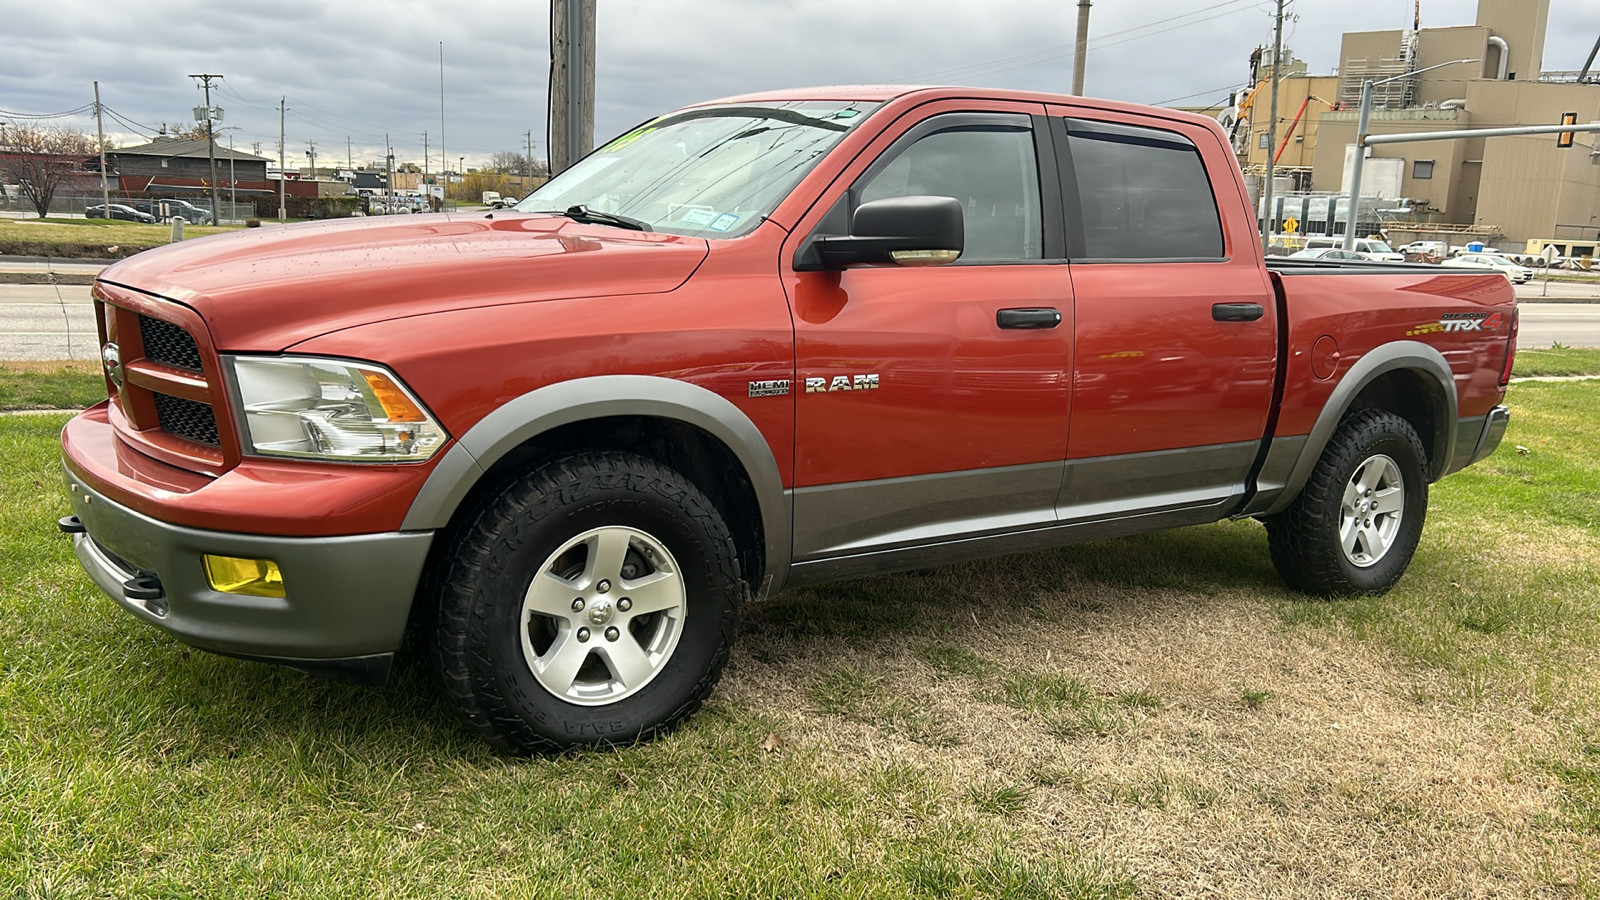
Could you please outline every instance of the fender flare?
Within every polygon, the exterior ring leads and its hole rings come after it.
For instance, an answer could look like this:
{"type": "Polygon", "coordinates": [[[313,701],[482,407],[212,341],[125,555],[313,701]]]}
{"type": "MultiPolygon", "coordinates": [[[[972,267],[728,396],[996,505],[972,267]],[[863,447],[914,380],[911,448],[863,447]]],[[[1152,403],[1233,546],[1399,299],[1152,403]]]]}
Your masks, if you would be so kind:
{"type": "Polygon", "coordinates": [[[1335,430],[1360,392],[1380,376],[1396,370],[1412,370],[1422,375],[1440,391],[1442,411],[1433,436],[1434,458],[1429,460],[1429,481],[1443,476],[1455,454],[1456,424],[1459,413],[1457,393],[1453,374],[1443,355],[1435,347],[1416,341],[1397,341],[1382,345],[1362,356],[1350,369],[1335,388],[1306,438],[1281,492],[1268,509],[1255,515],[1273,515],[1286,509],[1305,485],[1335,430]]]}
{"type": "MultiPolygon", "coordinates": [[[[765,540],[765,583],[774,591],[786,581],[791,556],[791,505],[775,459],[765,437],[745,413],[726,398],[703,387],[665,377],[638,375],[608,375],[574,379],[544,386],[506,402],[459,436],[436,466],[413,501],[401,527],[405,531],[445,528],[472,487],[506,454],[536,436],[562,426],[591,419],[620,416],[640,416],[672,420],[699,428],[723,443],[739,460],[756,494],[765,540]]],[[[752,585],[752,590],[760,594],[765,585],[752,585]]]]}

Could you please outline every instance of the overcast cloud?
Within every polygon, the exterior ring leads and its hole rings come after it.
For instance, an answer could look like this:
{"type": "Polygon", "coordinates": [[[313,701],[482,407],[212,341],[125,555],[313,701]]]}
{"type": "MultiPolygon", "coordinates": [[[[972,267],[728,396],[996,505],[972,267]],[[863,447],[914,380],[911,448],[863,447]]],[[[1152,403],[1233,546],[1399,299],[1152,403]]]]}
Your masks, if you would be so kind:
{"type": "MultiPolygon", "coordinates": [[[[316,142],[320,160],[344,161],[348,137],[356,161],[380,159],[386,131],[400,160],[422,161],[425,131],[434,168],[440,163],[439,41],[444,43],[446,156],[472,164],[499,150],[523,150],[525,132],[532,131],[536,155],[543,157],[549,44],[547,2],[391,0],[280,0],[271,4],[213,0],[0,0],[0,113],[46,114],[74,109],[92,101],[91,81],[99,79],[102,101],[124,121],[106,124],[121,144],[140,142],[164,122],[190,124],[200,97],[188,74],[209,71],[227,76],[212,103],[224,107],[235,145],[276,156],[279,96],[287,95],[287,147],[290,163],[303,162],[308,139],[316,142]]],[[[600,141],[651,115],[691,102],[761,89],[840,83],[945,83],[1068,92],[1077,4],[1062,0],[599,0],[596,133],[600,141]]],[[[1271,42],[1271,1],[1260,0],[1095,0],[1085,93],[1125,101],[1205,105],[1246,80],[1251,49],[1271,42]]],[[[1342,31],[1408,28],[1411,0],[1294,0],[1285,42],[1319,74],[1334,71],[1342,31]]],[[[1600,4],[1592,0],[1552,0],[1545,69],[1578,69],[1600,32],[1600,4]]],[[[1472,24],[1476,4],[1470,0],[1423,0],[1423,27],[1472,24]]],[[[93,120],[80,116],[54,120],[93,131],[93,120]]]]}

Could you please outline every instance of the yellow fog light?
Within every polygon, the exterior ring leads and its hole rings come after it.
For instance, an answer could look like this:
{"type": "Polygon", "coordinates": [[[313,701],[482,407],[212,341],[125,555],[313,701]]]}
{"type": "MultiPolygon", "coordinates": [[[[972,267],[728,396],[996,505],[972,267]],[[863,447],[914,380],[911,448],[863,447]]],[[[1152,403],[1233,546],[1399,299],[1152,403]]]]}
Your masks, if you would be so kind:
{"type": "Polygon", "coordinates": [[[281,598],[286,596],[281,572],[277,564],[269,560],[248,559],[208,555],[203,556],[207,577],[212,589],[222,592],[254,596],[281,598]]]}

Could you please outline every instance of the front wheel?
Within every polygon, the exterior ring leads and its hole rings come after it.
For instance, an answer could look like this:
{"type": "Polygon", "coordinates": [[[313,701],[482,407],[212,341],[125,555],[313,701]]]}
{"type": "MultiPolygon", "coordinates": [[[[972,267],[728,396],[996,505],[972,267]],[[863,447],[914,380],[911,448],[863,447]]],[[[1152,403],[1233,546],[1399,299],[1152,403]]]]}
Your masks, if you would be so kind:
{"type": "Polygon", "coordinates": [[[1285,511],[1266,520],[1270,552],[1280,576],[1295,590],[1328,597],[1384,594],[1391,589],[1406,570],[1418,544],[1426,515],[1428,488],[1424,469],[1425,451],[1412,426],[1397,415],[1371,408],[1351,412],[1336,430],[1303,490],[1285,511]]]}
{"type": "Polygon", "coordinates": [[[435,655],[448,696],[467,723],[496,746],[513,753],[557,752],[576,747],[630,743],[669,729],[697,709],[716,683],[735,636],[743,591],[734,543],[717,508],[683,475],[646,458],[618,452],[593,452],[568,457],[525,474],[484,505],[453,547],[439,582],[435,655]]]}

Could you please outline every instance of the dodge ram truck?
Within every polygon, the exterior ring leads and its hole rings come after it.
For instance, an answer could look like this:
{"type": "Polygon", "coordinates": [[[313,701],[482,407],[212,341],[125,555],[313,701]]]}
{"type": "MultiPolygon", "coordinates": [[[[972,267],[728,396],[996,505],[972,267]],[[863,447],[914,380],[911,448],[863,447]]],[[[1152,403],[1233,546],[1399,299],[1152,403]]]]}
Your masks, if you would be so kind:
{"type": "Polygon", "coordinates": [[[1512,287],[1500,273],[1399,264],[1264,260],[1242,172],[1216,122],[1170,110],[1030,92],[867,86],[781,91],[706,102],[653,119],[612,140],[508,210],[290,225],[193,240],[143,253],[105,269],[93,289],[108,398],[67,423],[61,441],[71,514],[60,521],[88,575],[130,614],[199,648],[358,682],[382,682],[408,633],[432,657],[449,700],[472,730],[513,754],[624,743],[655,735],[692,713],[717,683],[746,604],[790,587],[1242,517],[1264,521],[1271,558],[1288,585],[1321,597],[1384,593],[1403,576],[1423,529],[1430,483],[1487,456],[1502,439],[1518,320],[1512,287]]]}

